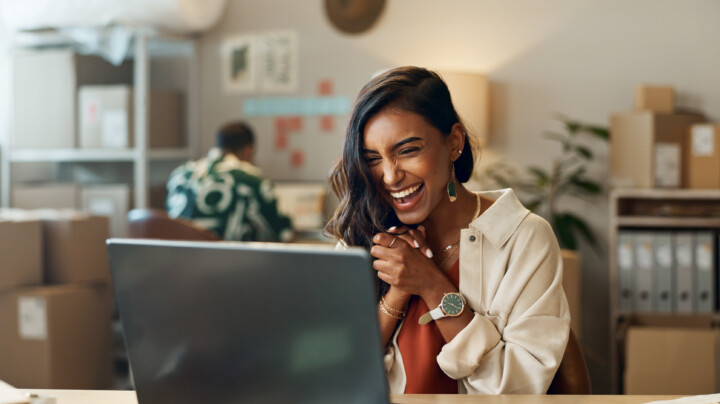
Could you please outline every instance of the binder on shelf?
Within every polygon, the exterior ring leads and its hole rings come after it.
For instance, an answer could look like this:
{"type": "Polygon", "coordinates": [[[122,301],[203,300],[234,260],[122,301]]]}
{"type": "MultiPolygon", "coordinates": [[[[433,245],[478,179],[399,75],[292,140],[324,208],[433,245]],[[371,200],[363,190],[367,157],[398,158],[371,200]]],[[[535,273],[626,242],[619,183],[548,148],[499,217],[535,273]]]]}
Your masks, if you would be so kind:
{"type": "Polygon", "coordinates": [[[633,308],[633,287],[634,267],[635,263],[632,232],[626,231],[619,231],[618,236],[617,261],[618,269],[618,310],[623,311],[631,311],[633,308]]]}
{"type": "Polygon", "coordinates": [[[633,294],[633,303],[634,311],[650,312],[653,308],[653,275],[655,264],[653,243],[654,239],[653,233],[647,232],[636,232],[634,236],[635,264],[635,280],[633,294]]]}
{"type": "Polygon", "coordinates": [[[696,285],[695,304],[697,312],[709,313],[713,312],[715,305],[715,246],[714,233],[710,231],[697,231],[694,236],[695,287],[696,285]]]}
{"type": "Polygon", "coordinates": [[[657,312],[672,312],[674,305],[674,297],[673,266],[674,258],[671,232],[664,232],[658,232],[654,233],[654,255],[655,261],[653,310],[657,312]]]}
{"type": "Polygon", "coordinates": [[[675,260],[676,300],[676,312],[690,313],[694,311],[695,289],[695,285],[693,279],[694,256],[693,251],[693,236],[692,232],[684,231],[674,232],[675,260]]]}

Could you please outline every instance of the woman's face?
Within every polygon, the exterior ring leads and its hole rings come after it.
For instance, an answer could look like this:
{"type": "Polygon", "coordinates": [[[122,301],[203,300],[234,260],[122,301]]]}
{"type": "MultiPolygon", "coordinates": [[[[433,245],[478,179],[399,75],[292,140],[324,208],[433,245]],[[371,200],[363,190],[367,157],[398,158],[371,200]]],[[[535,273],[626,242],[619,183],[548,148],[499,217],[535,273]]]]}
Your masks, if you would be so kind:
{"type": "MultiPolygon", "coordinates": [[[[451,170],[450,164],[453,151],[450,143],[455,143],[452,135],[449,142],[439,130],[425,121],[420,115],[394,108],[388,106],[370,119],[365,126],[364,139],[364,155],[372,176],[383,198],[392,205],[400,221],[406,224],[418,224],[424,221],[438,205],[442,197],[447,199],[446,190],[451,170]]],[[[453,150],[457,156],[458,147],[453,150]]]]}

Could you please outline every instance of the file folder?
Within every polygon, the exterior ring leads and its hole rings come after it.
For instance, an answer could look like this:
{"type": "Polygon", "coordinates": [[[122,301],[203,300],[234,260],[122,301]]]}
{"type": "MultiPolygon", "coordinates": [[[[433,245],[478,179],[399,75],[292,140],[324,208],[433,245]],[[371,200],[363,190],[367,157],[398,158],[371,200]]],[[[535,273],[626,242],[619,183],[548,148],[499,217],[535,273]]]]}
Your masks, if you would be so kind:
{"type": "Polygon", "coordinates": [[[633,297],[633,303],[634,311],[651,312],[653,307],[653,275],[655,264],[653,241],[654,237],[653,233],[647,232],[637,232],[634,236],[635,262],[635,279],[633,297]]]}
{"type": "Polygon", "coordinates": [[[710,231],[700,231],[695,233],[694,241],[695,265],[695,284],[696,288],[695,301],[696,312],[709,313],[713,311],[715,306],[715,250],[714,233],[710,231]]]}
{"type": "Polygon", "coordinates": [[[618,271],[618,310],[623,311],[631,311],[633,308],[633,287],[634,267],[635,263],[632,232],[626,231],[619,231],[618,236],[617,261],[618,271]]]}
{"type": "Polygon", "coordinates": [[[674,308],[673,267],[674,258],[672,242],[672,236],[670,232],[658,232],[654,233],[654,250],[655,262],[653,310],[657,312],[672,312],[674,308]]]}
{"type": "Polygon", "coordinates": [[[676,311],[679,312],[689,313],[694,311],[695,289],[693,278],[694,257],[693,248],[693,236],[692,232],[683,231],[674,233],[675,259],[676,300],[676,311]]]}

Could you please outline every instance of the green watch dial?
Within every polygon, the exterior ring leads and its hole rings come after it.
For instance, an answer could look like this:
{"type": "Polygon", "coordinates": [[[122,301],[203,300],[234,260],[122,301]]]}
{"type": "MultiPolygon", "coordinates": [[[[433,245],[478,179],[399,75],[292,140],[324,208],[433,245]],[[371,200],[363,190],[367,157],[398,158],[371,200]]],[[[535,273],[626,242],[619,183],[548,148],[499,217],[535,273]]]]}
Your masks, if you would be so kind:
{"type": "Polygon", "coordinates": [[[451,316],[457,316],[461,314],[464,308],[465,302],[463,297],[458,293],[447,293],[443,298],[441,303],[441,307],[443,311],[446,315],[451,316]]]}

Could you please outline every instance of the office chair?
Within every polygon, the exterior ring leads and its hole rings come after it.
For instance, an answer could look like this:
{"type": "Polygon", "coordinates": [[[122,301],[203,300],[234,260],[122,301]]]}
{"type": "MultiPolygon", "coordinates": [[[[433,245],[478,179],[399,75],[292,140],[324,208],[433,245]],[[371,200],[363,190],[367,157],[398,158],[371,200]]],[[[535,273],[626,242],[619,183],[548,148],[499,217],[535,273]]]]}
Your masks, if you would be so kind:
{"type": "Polygon", "coordinates": [[[563,358],[559,367],[546,394],[557,394],[582,395],[591,394],[591,386],[589,374],[582,350],[579,343],[572,330],[570,330],[568,342],[563,358]]]}
{"type": "Polygon", "coordinates": [[[170,218],[164,211],[156,209],[132,209],[127,216],[130,237],[137,238],[145,238],[175,240],[204,241],[215,241],[220,240],[220,237],[213,233],[199,227],[187,220],[170,218]]]}

